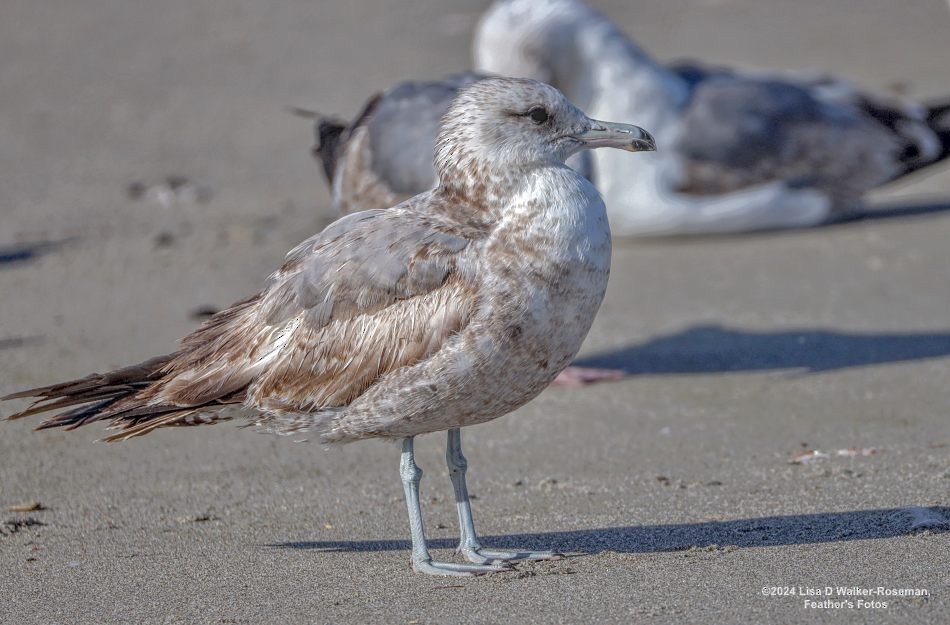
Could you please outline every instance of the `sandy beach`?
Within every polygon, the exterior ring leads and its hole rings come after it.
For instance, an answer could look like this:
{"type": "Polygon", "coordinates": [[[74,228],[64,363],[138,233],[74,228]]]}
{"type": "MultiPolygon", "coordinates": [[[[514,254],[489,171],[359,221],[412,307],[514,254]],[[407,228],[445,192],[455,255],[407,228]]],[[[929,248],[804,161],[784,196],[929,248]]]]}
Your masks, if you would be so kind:
{"type": "MultiPolygon", "coordinates": [[[[491,546],[561,549],[572,558],[520,566],[517,572],[460,581],[411,574],[397,447],[379,441],[331,448],[226,425],[163,431],[123,444],[95,443],[103,428],[33,433],[36,419],[0,425],[0,623],[316,623],[945,622],[950,600],[950,166],[877,193],[865,218],[807,231],[668,241],[616,242],[609,293],[579,360],[626,369],[623,381],[574,389],[553,388],[508,417],[465,430],[475,521],[491,546]],[[806,607],[803,592],[828,587],[927,589],[925,596],[874,596],[888,607],[806,607]]],[[[0,395],[166,354],[206,314],[254,292],[291,247],[333,219],[321,174],[310,156],[312,124],[288,112],[294,106],[350,117],[368,96],[402,79],[434,77],[468,68],[470,35],[486,2],[420,0],[409,3],[216,0],[16,2],[5,5],[0,41],[0,395]]],[[[943,0],[888,1],[614,0],[594,2],[661,59],[700,57],[711,63],[828,71],[865,86],[924,99],[950,94],[950,11],[943,0]]],[[[452,558],[457,520],[443,458],[443,435],[417,441],[427,527],[438,557],[452,558]]]]}

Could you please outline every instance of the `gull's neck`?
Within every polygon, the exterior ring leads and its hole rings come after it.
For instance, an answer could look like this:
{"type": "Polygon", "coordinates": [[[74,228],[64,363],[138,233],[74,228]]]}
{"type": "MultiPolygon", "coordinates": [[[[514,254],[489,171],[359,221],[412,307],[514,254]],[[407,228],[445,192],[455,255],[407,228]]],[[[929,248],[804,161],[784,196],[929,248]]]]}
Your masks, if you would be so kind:
{"type": "Polygon", "coordinates": [[[452,166],[441,169],[436,193],[443,199],[476,208],[489,211],[494,207],[502,205],[518,191],[518,181],[522,172],[510,170],[504,171],[471,157],[461,156],[452,166]]]}
{"type": "MultiPolygon", "coordinates": [[[[440,183],[432,192],[435,202],[441,212],[454,218],[458,221],[475,225],[497,224],[510,215],[513,207],[525,203],[525,197],[537,192],[540,187],[547,191],[540,195],[550,197],[560,186],[572,194],[580,188],[590,187],[589,193],[600,198],[589,182],[563,163],[536,164],[529,167],[494,167],[491,163],[463,156],[440,168],[440,183]]],[[[545,204],[541,201],[535,208],[545,204]]]]}
{"type": "Polygon", "coordinates": [[[471,123],[460,117],[454,125],[444,128],[437,143],[435,165],[439,178],[439,183],[435,191],[441,198],[478,209],[491,211],[494,207],[503,206],[519,192],[529,172],[541,165],[523,165],[515,162],[492,159],[491,150],[487,150],[473,132],[471,123]]]}

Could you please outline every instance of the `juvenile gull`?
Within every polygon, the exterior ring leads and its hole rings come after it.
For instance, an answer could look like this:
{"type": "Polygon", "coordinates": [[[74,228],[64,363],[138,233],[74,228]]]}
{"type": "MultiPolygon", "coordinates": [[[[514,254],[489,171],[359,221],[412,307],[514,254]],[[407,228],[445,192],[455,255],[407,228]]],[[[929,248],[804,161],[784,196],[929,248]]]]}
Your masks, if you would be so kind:
{"type": "Polygon", "coordinates": [[[946,119],[947,104],[928,107],[861,91],[845,82],[824,76],[741,73],[724,68],[709,69],[693,64],[670,68],[652,59],[606,17],[578,0],[497,0],[478,25],[473,45],[476,69],[499,74],[530,77],[550,82],[594,117],[623,118],[632,114],[653,132],[663,150],[633,172],[631,163],[606,152],[593,154],[595,181],[606,202],[615,236],[715,233],[816,225],[858,206],[864,193],[950,156],[950,119],[946,119]]]}
{"type": "MultiPolygon", "coordinates": [[[[321,165],[331,190],[335,210],[342,215],[372,209],[387,208],[436,186],[438,178],[431,156],[439,130],[439,122],[460,89],[489,76],[472,72],[448,76],[438,81],[406,81],[370,98],[353,121],[348,123],[327,117],[318,117],[315,126],[316,144],[312,152],[321,165]]],[[[603,368],[568,366],[554,380],[554,385],[575,386],[625,377],[624,371],[603,368]]],[[[590,153],[584,150],[567,158],[567,164],[586,177],[592,179],[590,153]]]]}
{"type": "Polygon", "coordinates": [[[183,340],[177,352],[104,374],[18,393],[4,398],[38,397],[33,405],[10,419],[80,405],[47,419],[39,428],[73,427],[108,419],[116,431],[105,440],[124,440],[163,427],[207,424],[232,417],[223,409],[233,407],[265,429],[281,433],[310,432],[325,443],[381,438],[402,439],[401,473],[408,509],[414,571],[445,575],[471,575],[507,570],[513,560],[556,558],[553,552],[497,551],[483,548],[476,538],[465,481],[466,463],[461,451],[460,428],[503,416],[538,395],[577,353],[603,298],[610,266],[611,238],[603,200],[590,183],[563,163],[569,155],[585,148],[614,147],[631,151],[654,150],[653,138],[639,127],[591,120],[551,86],[529,80],[499,78],[480,81],[462,90],[443,118],[435,156],[440,185],[395,207],[348,214],[294,249],[260,292],[215,315],[183,340]],[[412,458],[415,435],[448,430],[446,455],[460,520],[459,552],[472,563],[433,562],[426,547],[419,498],[420,470],[412,458]]]}

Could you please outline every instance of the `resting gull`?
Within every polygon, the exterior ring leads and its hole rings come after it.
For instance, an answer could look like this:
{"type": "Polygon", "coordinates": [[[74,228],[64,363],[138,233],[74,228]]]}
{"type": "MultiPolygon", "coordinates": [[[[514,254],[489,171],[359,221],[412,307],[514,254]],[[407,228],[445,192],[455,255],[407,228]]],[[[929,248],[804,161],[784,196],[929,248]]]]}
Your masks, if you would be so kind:
{"type": "Polygon", "coordinates": [[[652,137],[639,127],[591,120],[552,87],[529,79],[493,78],[463,88],[442,119],[435,159],[440,185],[393,207],[346,215],[291,251],[261,292],[218,313],[182,341],[178,351],[130,367],[9,395],[6,399],[36,397],[35,403],[10,419],[70,407],[38,426],[71,428],[106,419],[114,431],[106,440],[125,440],[164,427],[208,424],[238,416],[253,420],[260,428],[279,433],[310,432],[324,444],[379,438],[402,440],[401,471],[412,541],[411,563],[416,572],[445,575],[472,575],[508,570],[516,560],[556,558],[554,552],[500,551],[483,548],[476,537],[465,481],[466,463],[461,451],[460,428],[497,418],[521,406],[541,392],[577,353],[603,298],[610,266],[611,240],[604,202],[591,183],[563,164],[566,157],[585,148],[613,147],[636,152],[656,149],[652,137]],[[419,496],[421,472],[412,456],[415,435],[447,430],[446,455],[460,522],[459,552],[471,563],[433,562],[425,542],[419,496]]]}
{"type": "Polygon", "coordinates": [[[944,119],[948,105],[928,107],[858,90],[846,82],[822,76],[741,73],[724,68],[708,69],[696,64],[667,67],[650,58],[606,17],[578,0],[497,0],[481,19],[473,44],[476,69],[499,74],[529,77],[550,82],[593,116],[621,117],[635,114],[654,134],[663,151],[634,172],[628,162],[603,153],[593,155],[595,180],[607,204],[614,234],[624,236],[716,233],[817,225],[857,207],[864,193],[950,156],[950,121],[944,119]]]}

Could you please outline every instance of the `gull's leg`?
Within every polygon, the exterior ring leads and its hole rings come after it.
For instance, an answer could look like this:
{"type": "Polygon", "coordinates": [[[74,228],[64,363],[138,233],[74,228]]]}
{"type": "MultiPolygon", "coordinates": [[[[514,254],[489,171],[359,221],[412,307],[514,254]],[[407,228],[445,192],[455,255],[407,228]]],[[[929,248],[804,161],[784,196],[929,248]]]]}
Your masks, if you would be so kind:
{"type": "Polygon", "coordinates": [[[412,543],[411,563],[414,571],[427,574],[451,576],[470,576],[509,570],[511,568],[503,565],[475,564],[461,564],[432,561],[426,544],[419,497],[419,484],[423,471],[414,463],[413,444],[413,437],[403,439],[400,473],[404,488],[408,512],[412,543]]]}
{"type": "Polygon", "coordinates": [[[561,555],[551,551],[525,551],[521,550],[505,551],[482,548],[476,535],[465,478],[468,463],[461,451],[460,429],[455,428],[448,431],[446,451],[446,459],[455,494],[460,526],[460,541],[457,551],[470,561],[477,564],[486,564],[524,560],[538,560],[559,559],[561,555]]]}

